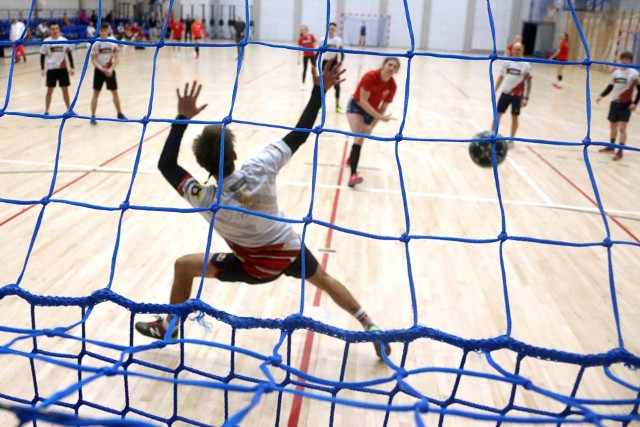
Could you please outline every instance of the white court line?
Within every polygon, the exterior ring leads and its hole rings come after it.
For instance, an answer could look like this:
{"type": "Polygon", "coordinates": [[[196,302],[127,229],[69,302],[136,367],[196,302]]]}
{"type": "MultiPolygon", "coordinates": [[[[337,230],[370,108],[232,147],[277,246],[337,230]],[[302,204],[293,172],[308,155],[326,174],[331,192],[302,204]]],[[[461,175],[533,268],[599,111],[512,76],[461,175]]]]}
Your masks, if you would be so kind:
{"type": "MultiPolygon", "coordinates": [[[[498,198],[489,198],[470,196],[461,196],[455,195],[424,192],[406,192],[406,196],[448,200],[455,200],[498,204],[498,198]]],[[[600,214],[599,210],[595,208],[587,208],[579,206],[553,204],[510,200],[502,199],[503,204],[522,206],[539,207],[573,211],[588,213],[600,214]]],[[[114,168],[85,165],[59,164],[59,171],[67,171],[61,169],[73,167],[81,171],[98,171],[132,173],[132,169],[122,168],[114,168]]],[[[633,217],[640,217],[640,211],[605,210],[605,214],[622,218],[634,219],[633,217]]],[[[361,187],[356,191],[369,193],[388,194],[399,195],[402,191],[396,190],[365,188],[361,187]]],[[[278,180],[278,186],[304,187],[310,188],[311,184],[307,181],[284,181],[278,180]]],[[[26,161],[6,160],[0,160],[0,163],[23,164],[54,167],[52,163],[26,161]]],[[[315,187],[323,189],[333,189],[350,190],[350,187],[343,185],[316,183],[315,187]]],[[[137,174],[160,175],[160,172],[155,170],[151,171],[138,169],[137,174]]]]}
{"type": "MultiPolygon", "coordinates": [[[[508,155],[506,159],[510,164],[521,176],[548,205],[556,205],[553,201],[537,184],[524,170],[519,164],[508,155]]],[[[479,124],[473,119],[469,119],[473,126],[479,131],[483,130],[479,124]]]]}

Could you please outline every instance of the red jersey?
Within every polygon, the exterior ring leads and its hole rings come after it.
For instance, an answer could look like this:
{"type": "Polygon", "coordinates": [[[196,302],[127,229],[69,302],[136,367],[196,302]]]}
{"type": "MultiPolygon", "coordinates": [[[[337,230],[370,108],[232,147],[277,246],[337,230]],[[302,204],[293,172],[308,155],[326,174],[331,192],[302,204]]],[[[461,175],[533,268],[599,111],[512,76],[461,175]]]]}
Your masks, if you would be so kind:
{"type": "Polygon", "coordinates": [[[201,22],[193,22],[191,26],[191,33],[193,38],[196,39],[204,38],[205,33],[204,28],[204,24],[201,22]]]}
{"type": "Polygon", "coordinates": [[[360,90],[363,89],[371,93],[367,102],[377,111],[380,111],[380,109],[382,102],[391,103],[393,100],[397,87],[394,79],[392,78],[385,82],[381,77],[381,69],[367,71],[361,79],[353,96],[354,101],[359,104],[360,98],[360,90]]]}
{"type": "Polygon", "coordinates": [[[556,57],[557,60],[561,60],[565,61],[568,60],[569,52],[569,44],[567,40],[561,40],[561,41],[558,48],[558,54],[556,57]]]}
{"type": "Polygon", "coordinates": [[[183,22],[176,22],[172,24],[172,38],[177,40],[181,40],[184,32],[185,26],[183,22]]]}
{"type": "MultiPolygon", "coordinates": [[[[315,48],[315,44],[316,40],[313,34],[308,33],[307,35],[301,35],[298,40],[298,45],[302,47],[309,48],[315,48]]],[[[303,51],[304,57],[311,57],[315,56],[315,51],[303,51]]]]}

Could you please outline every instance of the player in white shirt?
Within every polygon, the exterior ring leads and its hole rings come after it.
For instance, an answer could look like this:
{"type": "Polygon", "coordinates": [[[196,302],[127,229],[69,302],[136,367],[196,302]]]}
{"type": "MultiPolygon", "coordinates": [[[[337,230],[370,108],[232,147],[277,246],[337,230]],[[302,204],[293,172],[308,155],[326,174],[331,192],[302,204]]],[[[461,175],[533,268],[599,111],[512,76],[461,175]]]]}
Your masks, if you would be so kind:
{"type": "Polygon", "coordinates": [[[15,60],[16,64],[19,60],[19,55],[22,55],[25,63],[27,59],[23,44],[16,45],[16,41],[23,37],[23,32],[26,38],[25,28],[25,24],[20,21],[14,16],[10,28],[10,41],[14,42],[12,47],[14,50],[15,60]]]}
{"type": "MultiPolygon", "coordinates": [[[[343,49],[343,43],[342,39],[336,35],[337,31],[337,23],[331,22],[328,29],[328,35],[326,43],[328,48],[333,49],[343,49]]],[[[337,60],[341,63],[344,59],[344,53],[326,51],[322,56],[322,69],[326,64],[326,63],[335,58],[340,58],[337,60]]],[[[340,105],[340,85],[339,83],[335,85],[335,90],[336,106],[335,111],[338,113],[344,113],[343,109],[340,105]]],[[[324,39],[320,45],[324,45],[324,39]]]]}
{"type": "MultiPolygon", "coordinates": [[[[175,262],[174,277],[170,299],[172,305],[184,303],[189,299],[194,278],[204,276],[224,282],[242,282],[250,284],[268,283],[283,275],[300,278],[304,275],[307,281],[327,293],[340,307],[354,316],[368,332],[379,330],[347,288],[325,271],[310,251],[303,246],[301,240],[289,223],[272,219],[261,215],[284,217],[277,200],[276,178],[279,171],[309,136],[309,131],[292,131],[282,139],[268,145],[237,169],[235,165],[234,135],[229,129],[219,125],[206,126],[201,134],[194,140],[193,151],[198,162],[218,182],[221,145],[224,144],[223,180],[220,184],[221,198],[217,205],[218,185],[204,186],[178,164],[180,144],[187,125],[174,122],[160,157],[158,166],[164,177],[193,207],[206,209],[201,212],[208,222],[212,220],[212,206],[220,206],[215,215],[214,229],[229,243],[232,253],[213,253],[205,263],[205,253],[185,255],[175,262]]],[[[184,95],[178,94],[178,120],[190,120],[206,107],[196,105],[201,86],[194,82],[193,86],[185,85],[184,95]]],[[[150,322],[136,322],[135,327],[140,334],[163,340],[170,330],[171,338],[178,338],[178,329],[170,329],[174,314],[150,322]]],[[[308,103],[295,128],[300,129],[312,129],[322,103],[318,75],[314,68],[314,88],[308,103]]],[[[341,80],[342,71],[339,65],[333,62],[322,71],[325,91],[341,80]]],[[[375,343],[376,352],[381,357],[381,343],[375,343]]],[[[388,355],[391,349],[387,344],[385,350],[388,355]]]]}
{"type": "MultiPolygon", "coordinates": [[[[612,100],[609,111],[608,118],[610,125],[610,138],[611,144],[615,144],[618,133],[620,135],[619,144],[625,145],[627,136],[627,126],[632,112],[636,110],[637,105],[640,100],[640,74],[636,69],[625,67],[620,67],[613,71],[611,78],[607,87],[596,100],[597,104],[610,93],[612,93],[612,100]],[[634,87],[638,90],[635,99],[632,101],[634,87]]],[[[632,63],[634,55],[630,52],[623,52],[620,56],[620,62],[624,65],[628,65],[632,63]]],[[[622,159],[623,155],[623,151],[620,147],[615,153],[613,159],[616,161],[622,159]]],[[[599,150],[602,152],[614,152],[614,147],[606,147],[599,150]]]]}
{"type": "Polygon", "coordinates": [[[90,123],[97,126],[95,115],[97,107],[98,97],[105,82],[106,82],[107,90],[111,91],[114,104],[117,111],[117,118],[123,120],[127,119],[122,113],[119,99],[115,68],[119,61],[119,48],[113,37],[108,36],[110,28],[109,23],[103,22],[100,29],[100,38],[114,40],[112,41],[96,41],[91,50],[91,61],[95,67],[93,87],[94,91],[91,103],[91,113],[92,117],[90,123]]]}
{"type": "MultiPolygon", "coordinates": [[[[47,91],[45,101],[45,115],[48,115],[53,91],[58,82],[60,86],[63,94],[64,101],[68,110],[70,107],[70,100],[68,92],[68,86],[70,85],[69,74],[75,75],[71,45],[63,43],[42,44],[40,51],[41,72],[42,76],[46,76],[46,81],[47,91]],[[45,57],[46,59],[47,67],[45,72],[45,57]],[[67,59],[69,63],[69,69],[67,65],[67,59]]],[[[42,42],[63,42],[68,40],[60,34],[60,27],[56,22],[50,24],[49,30],[51,35],[42,42]]],[[[76,114],[72,110],[71,114],[76,114]]]]}
{"type": "MultiPolygon", "coordinates": [[[[520,61],[506,61],[503,66],[501,72],[496,81],[494,91],[498,93],[498,88],[502,85],[501,94],[497,104],[498,126],[502,116],[506,112],[507,108],[511,106],[512,123],[511,128],[511,137],[515,137],[518,126],[518,118],[521,109],[527,106],[529,95],[531,90],[532,68],[530,62],[520,61]]],[[[513,57],[519,58],[523,57],[524,49],[522,43],[514,43],[512,49],[513,57]]],[[[513,141],[509,141],[509,145],[513,146],[513,141]]]]}

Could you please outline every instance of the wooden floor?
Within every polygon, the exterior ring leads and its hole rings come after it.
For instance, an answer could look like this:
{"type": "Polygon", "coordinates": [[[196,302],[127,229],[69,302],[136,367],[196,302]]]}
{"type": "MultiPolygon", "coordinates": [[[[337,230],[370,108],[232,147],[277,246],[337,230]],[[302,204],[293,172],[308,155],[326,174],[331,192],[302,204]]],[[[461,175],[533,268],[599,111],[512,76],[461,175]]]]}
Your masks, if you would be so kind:
{"type": "MultiPolygon", "coordinates": [[[[325,129],[319,140],[313,218],[342,228],[380,236],[429,236],[409,242],[410,274],[405,245],[397,240],[377,240],[313,224],[307,228],[306,243],[331,274],[347,285],[382,329],[405,329],[417,323],[467,339],[486,339],[506,334],[531,345],[581,354],[604,353],[619,346],[612,304],[607,247],[600,245],[610,231],[612,264],[621,334],[627,351],[640,355],[640,295],[638,288],[640,249],[640,153],[629,152],[617,163],[594,147],[575,146],[586,138],[588,122],[592,142],[609,140],[608,101],[595,106],[595,98],[608,83],[606,73],[590,73],[592,112],[590,124],[586,115],[585,68],[566,67],[564,90],[554,90],[555,66],[535,64],[530,104],[522,113],[517,137],[564,142],[562,146],[518,141],[498,170],[507,236],[572,243],[568,246],[507,239],[502,251],[512,324],[508,332],[499,243],[471,244],[445,239],[495,239],[503,230],[493,170],[476,167],[468,157],[467,143],[445,141],[469,138],[492,125],[488,62],[416,57],[411,64],[406,121],[402,122],[408,66],[405,59],[397,79],[399,91],[390,111],[399,119],[378,125],[374,135],[390,138],[399,133],[429,142],[403,141],[398,150],[407,199],[405,212],[393,142],[367,141],[361,159],[362,184],[355,190],[347,187],[348,169],[341,167],[350,146],[346,116],[334,113],[334,92],[328,93],[325,129]],[[409,276],[415,287],[416,307],[412,307],[409,276]],[[607,212],[606,223],[598,209],[598,198],[607,212]]],[[[176,53],[161,49],[153,78],[153,50],[126,49],[117,72],[124,114],[130,119],[153,118],[142,135],[143,125],[104,120],[91,127],[87,118],[45,119],[8,115],[12,112],[40,114],[44,111],[44,83],[36,56],[15,66],[6,113],[1,119],[0,170],[0,284],[15,284],[38,296],[79,297],[107,287],[134,302],[166,303],[176,257],[206,249],[208,224],[197,214],[126,210],[118,242],[119,206],[126,200],[137,206],[187,208],[155,168],[171,120],[176,114],[175,88],[195,78],[203,83],[202,102],[209,104],[200,120],[218,120],[230,114],[237,66],[235,48],[204,49],[198,61],[190,48],[176,53]],[[52,190],[52,199],[85,203],[87,208],[53,201],[44,208],[36,203],[52,190]],[[115,275],[110,277],[112,261],[116,261],[115,275]],[[57,174],[52,173],[58,153],[57,174]],[[32,240],[33,250],[25,261],[32,240]]],[[[310,82],[301,90],[301,69],[294,52],[250,45],[243,60],[232,116],[234,120],[294,126],[308,98],[310,82]]],[[[200,298],[208,304],[237,316],[281,319],[300,311],[300,282],[285,277],[265,287],[205,281],[200,298]]],[[[280,205],[289,218],[302,219],[309,211],[314,144],[311,138],[278,176],[280,205]]],[[[35,307],[15,296],[0,299],[3,328],[41,329],[71,326],[83,318],[76,307],[35,307]]],[[[329,336],[315,333],[310,352],[305,352],[306,330],[292,336],[292,366],[298,370],[307,359],[309,375],[339,381],[345,344],[329,336]]],[[[409,370],[423,367],[458,368],[462,353],[458,348],[423,338],[405,347],[394,343],[391,360],[409,370]]],[[[129,346],[131,313],[110,301],[96,306],[85,321],[86,336],[93,340],[129,346]]],[[[224,423],[224,394],[219,390],[193,386],[180,386],[177,414],[210,426],[224,423]]],[[[167,418],[173,414],[173,385],[139,377],[129,377],[129,406],[167,418]]],[[[541,388],[570,396],[578,370],[575,366],[526,357],[520,373],[541,388]]],[[[8,353],[1,355],[0,393],[30,400],[35,394],[28,357],[8,353]]],[[[392,369],[377,359],[369,343],[351,345],[342,381],[357,382],[392,377],[392,369]]],[[[509,403],[511,386],[465,375],[455,396],[498,409],[509,403]]],[[[292,407],[301,402],[298,426],[329,426],[330,403],[314,399],[298,400],[289,392],[282,399],[279,426],[292,422],[292,407]]],[[[586,371],[577,395],[584,398],[633,399],[638,394],[608,379],[601,367],[586,371]]],[[[229,374],[229,351],[203,345],[187,344],[184,365],[223,376],[229,374]]],[[[333,326],[356,331],[360,325],[323,295],[315,307],[316,289],[306,287],[305,314],[333,326]]],[[[77,370],[36,360],[38,395],[45,398],[78,382],[77,370]]],[[[83,399],[121,410],[125,403],[122,376],[104,377],[83,387],[83,399]]],[[[284,135],[286,130],[235,123],[239,160],[284,135]]],[[[455,375],[434,372],[411,376],[407,381],[423,394],[442,401],[451,395],[455,375]]],[[[280,336],[278,330],[237,330],[234,344],[269,357],[280,336]]],[[[341,103],[344,108],[362,72],[378,67],[380,56],[347,55],[341,103]]],[[[333,424],[383,425],[385,412],[338,405],[333,424]]],[[[192,321],[185,324],[185,338],[231,344],[231,327],[210,318],[210,331],[192,321]]],[[[276,425],[277,393],[265,395],[240,424],[250,426],[276,425]]],[[[71,78],[76,113],[89,116],[93,70],[90,66],[78,91],[79,74],[71,78]]],[[[179,345],[137,353],[138,359],[173,368],[180,363],[179,345]]],[[[84,345],[78,339],[39,337],[37,348],[57,353],[78,353],[84,345]]],[[[564,406],[535,392],[519,389],[515,404],[559,412],[564,406]]],[[[204,182],[207,174],[196,166],[188,143],[202,127],[191,125],[179,161],[204,182]]],[[[234,372],[264,379],[257,359],[237,355],[234,372]]],[[[470,353],[465,369],[498,375],[481,354],[470,353]]],[[[386,397],[346,390],[337,397],[385,405],[386,397]]],[[[116,117],[109,93],[101,93],[97,115],[108,120],[116,117]]],[[[250,403],[251,393],[231,392],[230,416],[250,403]]],[[[413,411],[391,414],[388,426],[416,425],[413,411]]],[[[640,148],[640,121],[634,113],[629,128],[628,146],[640,148]]],[[[614,374],[638,388],[639,372],[613,365],[614,374]]],[[[492,355],[506,370],[513,370],[515,354],[504,349],[492,355]]],[[[88,342],[85,348],[116,359],[121,352],[88,342]]],[[[6,93],[10,62],[0,62],[0,93],[6,93]]],[[[443,425],[467,426],[481,423],[450,415],[443,425]]],[[[65,112],[60,91],[55,90],[51,114],[65,112]]],[[[130,371],[173,378],[170,374],[136,365],[130,371]]],[[[34,340],[15,341],[10,349],[31,352],[34,340]]],[[[3,329],[0,338],[3,347],[22,334],[3,329]]],[[[632,406],[599,407],[600,412],[630,413],[632,406]]],[[[81,363],[95,368],[109,365],[88,355],[81,363]]],[[[109,417],[97,409],[81,407],[82,416],[109,417]]],[[[415,398],[398,394],[393,404],[415,405],[415,398]]],[[[0,411],[0,425],[13,425],[14,417],[0,411]]],[[[215,235],[213,251],[226,251],[225,243],[215,235]]],[[[150,344],[150,339],[133,334],[133,345],[150,344]]],[[[87,50],[75,51],[76,64],[83,64],[87,50]]],[[[390,391],[396,383],[393,378],[377,388],[390,391]]],[[[422,417],[431,426],[438,420],[434,413],[422,417]]],[[[83,336],[80,325],[68,331],[71,336],[83,336]]],[[[501,124],[500,133],[508,135],[509,119],[501,124]]],[[[182,373],[181,379],[202,379],[198,375],[182,373]]],[[[271,369],[277,381],[284,376],[281,370],[271,369]]],[[[75,391],[63,400],[77,402],[75,391]]],[[[475,410],[455,404],[450,409],[475,410]]]]}

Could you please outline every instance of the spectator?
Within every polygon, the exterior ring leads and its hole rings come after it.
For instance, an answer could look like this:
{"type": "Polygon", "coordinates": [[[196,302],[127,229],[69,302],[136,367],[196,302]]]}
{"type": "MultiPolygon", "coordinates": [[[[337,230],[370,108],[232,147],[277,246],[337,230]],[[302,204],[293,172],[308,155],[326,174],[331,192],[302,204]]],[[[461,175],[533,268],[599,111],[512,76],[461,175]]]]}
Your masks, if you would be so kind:
{"type": "Polygon", "coordinates": [[[19,60],[19,55],[22,55],[25,62],[26,62],[26,55],[23,44],[16,44],[15,42],[23,37],[24,32],[24,38],[28,37],[25,31],[25,24],[20,21],[14,16],[10,28],[10,40],[12,43],[12,47],[14,52],[16,64],[19,60]]]}
{"type": "Polygon", "coordinates": [[[67,14],[68,13],[64,12],[62,17],[63,25],[68,26],[72,25],[71,24],[70,20],[68,19],[67,14]]]}
{"type": "Polygon", "coordinates": [[[81,10],[79,17],[80,23],[84,25],[89,25],[90,21],[89,22],[89,18],[85,10],[81,10]]]}
{"type": "Polygon", "coordinates": [[[36,31],[36,36],[39,38],[44,39],[48,37],[49,35],[49,29],[48,24],[46,20],[44,20],[37,26],[36,31]]]}

